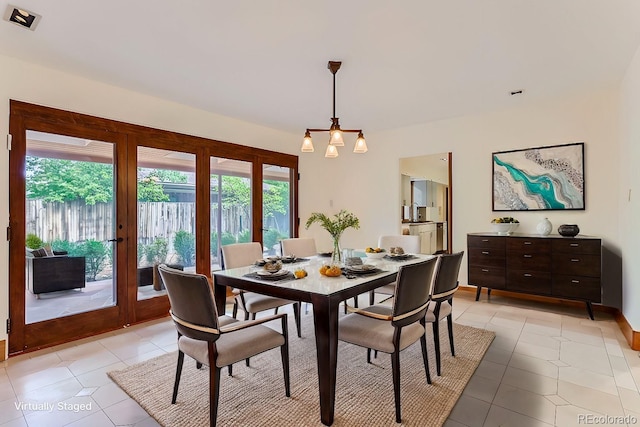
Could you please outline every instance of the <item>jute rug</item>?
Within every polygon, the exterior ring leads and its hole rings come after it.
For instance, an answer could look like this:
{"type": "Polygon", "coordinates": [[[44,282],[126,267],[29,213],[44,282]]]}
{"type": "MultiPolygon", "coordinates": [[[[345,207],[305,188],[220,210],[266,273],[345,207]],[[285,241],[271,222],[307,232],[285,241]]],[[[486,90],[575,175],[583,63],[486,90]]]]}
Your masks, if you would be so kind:
{"type": "MultiPolygon", "coordinates": [[[[218,426],[321,426],[320,418],[315,345],[311,314],[303,317],[303,338],[297,338],[293,323],[289,321],[291,385],[291,398],[285,397],[284,385],[279,350],[273,350],[252,358],[250,368],[243,363],[234,364],[233,377],[228,377],[226,367],[221,374],[218,426]]],[[[429,358],[433,385],[427,385],[421,354],[420,344],[416,343],[401,353],[401,398],[403,426],[442,426],[495,336],[494,332],[454,324],[456,358],[450,355],[444,322],[441,339],[442,355],[442,376],[435,375],[435,356],[432,339],[428,338],[429,358]]],[[[208,393],[208,369],[196,370],[194,360],[186,357],[176,405],[170,403],[176,367],[177,353],[170,353],[107,375],[164,427],[197,427],[209,425],[208,393]]],[[[334,426],[396,426],[390,356],[381,352],[371,365],[366,363],[366,350],[340,341],[338,352],[335,416],[334,426]]],[[[432,335],[429,326],[428,337],[432,335]]]]}

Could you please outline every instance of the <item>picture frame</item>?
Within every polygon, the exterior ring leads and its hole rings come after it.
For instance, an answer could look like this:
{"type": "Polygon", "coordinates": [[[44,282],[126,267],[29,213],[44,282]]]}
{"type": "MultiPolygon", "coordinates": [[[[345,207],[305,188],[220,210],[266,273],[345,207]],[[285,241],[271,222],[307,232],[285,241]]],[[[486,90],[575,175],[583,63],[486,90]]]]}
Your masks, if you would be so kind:
{"type": "Polygon", "coordinates": [[[584,142],[497,152],[492,152],[492,211],[516,211],[527,210],[531,211],[550,210],[585,210],[585,181],[584,158],[584,142]]]}

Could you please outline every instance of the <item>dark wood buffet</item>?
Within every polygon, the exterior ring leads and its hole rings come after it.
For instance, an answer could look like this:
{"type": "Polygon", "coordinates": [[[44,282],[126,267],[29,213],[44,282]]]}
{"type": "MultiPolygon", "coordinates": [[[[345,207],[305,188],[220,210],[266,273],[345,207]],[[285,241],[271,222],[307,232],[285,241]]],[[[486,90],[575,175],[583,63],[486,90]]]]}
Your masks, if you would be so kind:
{"type": "Polygon", "coordinates": [[[468,283],[477,287],[476,300],[479,299],[482,287],[486,287],[489,295],[492,289],[546,296],[558,298],[584,301],[590,318],[594,319],[591,303],[601,303],[601,239],[583,236],[570,237],[517,234],[503,236],[492,233],[471,233],[467,235],[468,257],[468,283]]]}

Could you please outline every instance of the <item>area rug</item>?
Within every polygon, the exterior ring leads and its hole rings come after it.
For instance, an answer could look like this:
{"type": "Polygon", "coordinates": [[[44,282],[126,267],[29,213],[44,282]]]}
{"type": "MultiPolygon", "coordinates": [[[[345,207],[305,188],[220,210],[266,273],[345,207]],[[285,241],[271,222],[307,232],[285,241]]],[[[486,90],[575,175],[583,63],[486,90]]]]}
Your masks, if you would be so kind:
{"type": "MultiPolygon", "coordinates": [[[[335,416],[334,426],[442,426],[495,336],[493,332],[454,323],[456,357],[451,356],[444,324],[441,337],[442,357],[442,376],[435,375],[435,355],[429,327],[428,334],[429,359],[433,384],[427,385],[422,359],[420,344],[416,343],[403,351],[400,356],[402,424],[395,423],[394,400],[390,356],[381,352],[371,365],[366,363],[366,350],[340,341],[338,352],[335,416]]],[[[217,426],[321,426],[320,418],[315,345],[311,315],[303,316],[303,337],[298,339],[293,328],[290,333],[291,398],[285,396],[280,354],[279,350],[272,350],[252,358],[250,368],[243,363],[234,364],[232,377],[228,377],[226,367],[222,372],[217,426]]],[[[174,406],[170,403],[176,367],[177,353],[170,353],[107,375],[164,427],[200,427],[209,425],[208,393],[208,369],[197,370],[193,360],[186,356],[177,402],[174,406]]]]}

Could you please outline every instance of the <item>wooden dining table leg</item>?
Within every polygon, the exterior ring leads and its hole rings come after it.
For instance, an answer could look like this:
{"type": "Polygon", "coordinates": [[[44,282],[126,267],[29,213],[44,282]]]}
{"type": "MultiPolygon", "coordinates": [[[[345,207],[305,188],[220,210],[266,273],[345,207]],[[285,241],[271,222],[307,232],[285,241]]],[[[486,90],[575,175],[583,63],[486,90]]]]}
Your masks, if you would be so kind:
{"type": "Polygon", "coordinates": [[[325,425],[332,425],[334,419],[335,399],[336,377],[337,353],[338,343],[338,311],[339,301],[334,301],[329,297],[321,296],[312,296],[317,355],[317,360],[321,417],[321,422],[325,425]]]}

